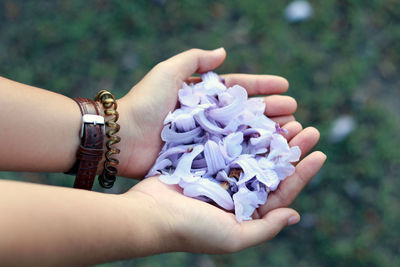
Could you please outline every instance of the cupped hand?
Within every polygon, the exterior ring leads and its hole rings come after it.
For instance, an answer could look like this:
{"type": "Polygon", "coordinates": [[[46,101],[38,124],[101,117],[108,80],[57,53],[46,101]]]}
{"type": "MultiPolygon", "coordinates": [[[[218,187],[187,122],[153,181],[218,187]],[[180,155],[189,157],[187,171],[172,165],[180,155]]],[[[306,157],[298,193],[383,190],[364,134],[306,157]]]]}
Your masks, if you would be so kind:
{"type": "MultiPolygon", "coordinates": [[[[136,194],[142,194],[144,199],[142,205],[147,205],[154,208],[153,213],[161,224],[159,247],[160,252],[183,251],[214,254],[235,252],[261,243],[271,239],[287,226],[299,222],[300,218],[299,214],[294,210],[286,207],[290,205],[302,189],[321,168],[326,158],[322,152],[317,151],[304,158],[297,164],[295,173],[291,176],[286,178],[279,186],[277,191],[270,193],[266,204],[262,206],[254,213],[252,221],[237,222],[235,216],[232,212],[224,210],[214,205],[184,196],[179,186],[163,184],[157,177],[150,177],[140,182],[123,195],[127,197],[136,194]],[[147,200],[151,205],[146,204],[147,200]]],[[[318,131],[312,127],[301,131],[301,126],[296,122],[289,122],[284,127],[293,131],[285,137],[290,141],[290,145],[299,145],[303,152],[303,156],[315,145],[319,137],[318,131]]]]}
{"type": "MultiPolygon", "coordinates": [[[[178,102],[178,91],[182,86],[183,82],[195,82],[200,79],[191,76],[195,73],[203,73],[215,69],[225,60],[226,54],[225,50],[221,48],[212,51],[193,49],[186,51],[156,65],[138,84],[133,87],[129,93],[118,101],[119,105],[118,110],[120,114],[119,122],[121,126],[120,135],[122,139],[120,146],[121,150],[120,159],[119,175],[127,177],[142,179],[154,163],[163,144],[160,136],[164,119],[169,112],[174,110],[178,102]]],[[[291,97],[278,95],[287,91],[289,83],[282,77],[266,75],[228,74],[223,76],[228,87],[237,84],[247,89],[249,96],[271,95],[263,98],[266,103],[265,114],[282,125],[294,120],[293,114],[297,107],[296,101],[291,97]]]]}
{"type": "MultiPolygon", "coordinates": [[[[128,197],[133,194],[141,194],[158,209],[153,213],[159,216],[163,230],[169,236],[161,241],[162,251],[186,251],[208,253],[224,253],[237,251],[271,239],[282,230],[285,226],[296,223],[300,220],[299,214],[294,210],[286,207],[290,205],[303,188],[322,166],[327,157],[321,152],[314,152],[299,162],[296,167],[296,172],[281,183],[277,191],[270,193],[266,204],[257,209],[253,216],[254,220],[238,223],[233,213],[210,204],[184,196],[179,187],[164,184],[156,177],[151,177],[140,182],[124,195],[128,197]]],[[[126,160],[123,173],[127,176],[142,177],[154,162],[162,145],[160,134],[165,116],[177,106],[177,93],[184,81],[197,82],[199,78],[190,76],[194,73],[201,73],[214,69],[224,61],[226,53],[223,49],[208,51],[192,49],[159,64],[150,71],[139,84],[135,86],[127,96],[120,100],[121,106],[130,114],[127,126],[132,137],[125,143],[124,148],[130,148],[124,156],[126,160]]],[[[294,120],[293,114],[298,106],[292,97],[277,95],[285,92],[288,88],[288,82],[281,77],[265,75],[228,74],[223,76],[227,86],[238,84],[246,88],[250,96],[270,95],[263,98],[266,103],[265,114],[282,125],[289,133],[285,135],[291,147],[297,145],[301,148],[303,158],[319,140],[319,132],[314,128],[310,127],[303,130],[301,124],[294,120]]]]}

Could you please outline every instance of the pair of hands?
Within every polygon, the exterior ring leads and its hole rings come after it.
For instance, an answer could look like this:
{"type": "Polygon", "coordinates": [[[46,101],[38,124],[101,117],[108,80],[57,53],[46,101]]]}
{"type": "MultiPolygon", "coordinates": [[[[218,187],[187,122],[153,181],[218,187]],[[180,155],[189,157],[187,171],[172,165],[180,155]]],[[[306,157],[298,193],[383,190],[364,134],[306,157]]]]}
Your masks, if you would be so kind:
{"type": "MultiPolygon", "coordinates": [[[[237,83],[247,89],[249,96],[269,95],[263,98],[266,103],[265,114],[289,131],[286,137],[290,146],[299,146],[302,152],[302,160],[296,164],[296,172],[282,182],[276,191],[269,194],[267,203],[256,210],[253,216],[254,220],[238,223],[234,215],[210,204],[184,196],[179,187],[164,184],[156,177],[146,178],[121,196],[127,199],[139,195],[144,206],[146,201],[155,209],[153,213],[156,217],[155,233],[161,233],[158,242],[162,252],[173,251],[186,251],[206,253],[223,253],[237,251],[271,239],[286,226],[300,221],[300,215],[294,210],[286,207],[290,205],[303,188],[322,166],[326,158],[322,152],[316,151],[305,157],[318,141],[319,133],[315,128],[309,127],[305,129],[292,117],[298,105],[292,97],[278,95],[288,91],[288,82],[280,77],[267,75],[223,74],[228,87],[237,83]]],[[[202,73],[217,68],[224,60],[227,54],[223,48],[211,51],[192,49],[177,55],[155,66],[126,96],[119,100],[119,106],[122,142],[120,160],[120,175],[128,177],[143,177],[155,161],[162,146],[160,135],[163,125],[163,121],[168,112],[174,110],[177,104],[177,93],[183,82],[197,82],[198,78],[191,76],[195,73],[202,73]]]]}

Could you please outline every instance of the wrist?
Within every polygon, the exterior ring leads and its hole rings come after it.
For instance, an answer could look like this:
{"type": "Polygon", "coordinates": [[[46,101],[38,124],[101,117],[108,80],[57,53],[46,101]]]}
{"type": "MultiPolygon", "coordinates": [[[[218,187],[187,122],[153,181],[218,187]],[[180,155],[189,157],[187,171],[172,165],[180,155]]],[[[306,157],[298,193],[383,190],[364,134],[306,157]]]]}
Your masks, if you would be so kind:
{"type": "MultiPolygon", "coordinates": [[[[96,175],[100,175],[103,172],[105,159],[106,159],[105,154],[107,150],[106,144],[107,140],[108,140],[106,135],[106,131],[105,130],[104,136],[103,148],[104,152],[102,155],[102,158],[99,163],[98,166],[96,173],[96,175]]],[[[100,103],[97,101],[95,101],[96,104],[99,111],[99,114],[104,117],[105,122],[107,118],[105,117],[104,110],[105,110],[101,103],[100,103]]],[[[104,129],[107,130],[106,128],[104,129]]]]}
{"type": "Polygon", "coordinates": [[[121,170],[120,175],[126,177],[135,178],[141,180],[147,173],[149,169],[150,169],[162,148],[163,144],[161,140],[162,120],[158,122],[159,113],[151,108],[152,104],[138,95],[129,94],[118,101],[118,104],[120,108],[121,142],[121,146],[122,148],[120,157],[121,161],[121,170]]]}
{"type": "Polygon", "coordinates": [[[168,246],[170,243],[172,235],[170,229],[169,221],[166,212],[162,210],[154,198],[147,194],[140,191],[131,190],[126,193],[119,195],[120,203],[121,207],[125,207],[128,228],[131,229],[131,234],[128,243],[129,252],[128,253],[127,258],[139,257],[168,252],[171,251],[168,246]]]}
{"type": "MultiPolygon", "coordinates": [[[[120,142],[112,146],[120,150],[120,154],[115,154],[112,156],[120,162],[117,167],[118,171],[118,176],[128,177],[127,168],[129,166],[130,162],[129,156],[132,150],[132,146],[131,142],[135,140],[134,132],[132,132],[130,123],[129,122],[129,106],[125,105],[125,103],[119,99],[120,100],[116,100],[118,106],[118,110],[119,115],[118,124],[120,125],[120,129],[117,135],[121,138],[120,142]]],[[[103,170],[103,163],[100,170],[103,170]]],[[[109,139],[106,137],[107,141],[109,139]]],[[[105,150],[107,149],[105,146],[105,150]]]]}
{"type": "Polygon", "coordinates": [[[118,106],[117,102],[113,94],[106,90],[100,90],[95,97],[96,105],[99,105],[103,108],[101,112],[105,119],[105,131],[104,135],[105,139],[103,144],[101,144],[103,152],[103,169],[101,173],[98,177],[99,182],[101,186],[108,189],[113,187],[115,181],[118,174],[119,159],[117,159],[120,153],[120,149],[116,147],[121,140],[119,135],[120,125],[118,122],[119,117],[118,106]]]}
{"type": "Polygon", "coordinates": [[[131,100],[125,97],[118,100],[119,120],[120,128],[119,135],[121,138],[121,142],[117,144],[121,151],[118,157],[120,163],[118,169],[118,175],[125,177],[134,178],[141,180],[146,175],[147,167],[143,162],[148,148],[147,146],[143,147],[143,136],[140,131],[140,125],[135,118],[135,106],[133,105],[131,100]]]}

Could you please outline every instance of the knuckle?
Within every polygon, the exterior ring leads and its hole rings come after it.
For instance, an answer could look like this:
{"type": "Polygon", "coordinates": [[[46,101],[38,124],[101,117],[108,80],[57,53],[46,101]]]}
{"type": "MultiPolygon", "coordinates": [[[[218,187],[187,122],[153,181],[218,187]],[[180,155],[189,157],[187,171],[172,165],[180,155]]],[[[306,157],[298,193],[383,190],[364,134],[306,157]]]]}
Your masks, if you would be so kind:
{"type": "Polygon", "coordinates": [[[168,62],[166,61],[162,61],[155,65],[153,69],[156,70],[164,70],[168,69],[168,62]]]}
{"type": "Polygon", "coordinates": [[[288,206],[290,204],[290,200],[289,200],[287,195],[279,186],[278,189],[274,192],[276,195],[278,199],[282,206],[288,206]]]}
{"type": "Polygon", "coordinates": [[[305,185],[308,183],[309,179],[308,180],[305,176],[304,178],[304,175],[298,174],[298,178],[304,186],[305,185]]]}
{"type": "Polygon", "coordinates": [[[163,61],[155,65],[151,71],[158,74],[159,75],[163,75],[163,78],[165,75],[169,75],[168,76],[173,74],[171,70],[173,69],[168,61],[163,61]]]}
{"type": "Polygon", "coordinates": [[[201,52],[202,50],[198,48],[192,48],[187,51],[190,53],[197,54],[201,52]]]}

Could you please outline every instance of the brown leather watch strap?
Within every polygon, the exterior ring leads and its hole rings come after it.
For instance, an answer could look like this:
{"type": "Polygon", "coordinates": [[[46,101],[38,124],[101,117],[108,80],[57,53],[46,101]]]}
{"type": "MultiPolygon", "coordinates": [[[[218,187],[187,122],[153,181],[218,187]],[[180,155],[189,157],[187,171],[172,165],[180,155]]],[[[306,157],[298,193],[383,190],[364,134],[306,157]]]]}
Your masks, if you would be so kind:
{"type": "Polygon", "coordinates": [[[77,97],[73,99],[78,103],[78,104],[82,114],[83,115],[87,114],[100,115],[100,112],[97,104],[98,103],[93,100],[85,98],[77,97]]]}
{"type": "Polygon", "coordinates": [[[74,188],[77,188],[91,190],[92,188],[99,164],[104,154],[104,137],[105,133],[104,126],[104,118],[98,114],[100,114],[99,110],[95,101],[84,98],[75,98],[74,100],[77,102],[81,110],[82,115],[81,144],[77,153],[77,161],[70,173],[76,171],[76,180],[75,178],[74,188]]]}

